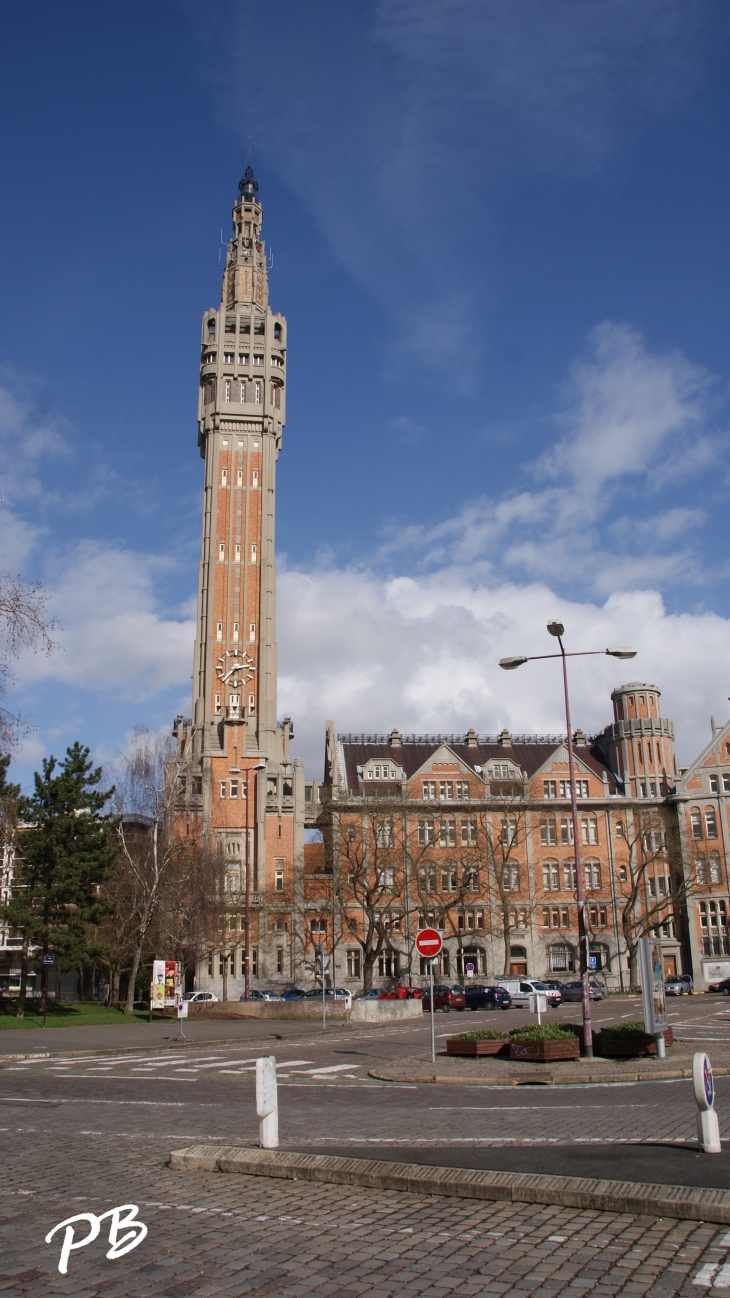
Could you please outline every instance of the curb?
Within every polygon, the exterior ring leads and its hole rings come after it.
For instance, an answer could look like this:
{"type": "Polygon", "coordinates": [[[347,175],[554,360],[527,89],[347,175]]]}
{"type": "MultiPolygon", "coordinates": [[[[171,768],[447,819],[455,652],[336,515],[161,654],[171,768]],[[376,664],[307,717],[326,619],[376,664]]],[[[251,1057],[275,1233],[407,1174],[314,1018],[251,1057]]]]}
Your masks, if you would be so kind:
{"type": "MultiPolygon", "coordinates": [[[[603,1083],[630,1082],[656,1082],[691,1078],[693,1074],[692,1066],[655,1072],[616,1071],[575,1075],[555,1075],[547,1071],[482,1076],[465,1074],[460,1076],[431,1074],[396,1075],[383,1069],[369,1069],[368,1076],[380,1081],[396,1083],[483,1086],[557,1085],[572,1086],[603,1083]]],[[[725,1076],[730,1074],[730,1067],[713,1066],[713,1075],[725,1076]]]]}
{"type": "Polygon", "coordinates": [[[538,1203],[584,1209],[716,1223],[730,1225],[730,1191],[726,1190],[530,1174],[434,1167],[420,1165],[225,1146],[214,1147],[201,1145],[172,1152],[168,1164],[173,1170],[218,1172],[364,1187],[372,1189],[516,1203],[538,1203]]]}

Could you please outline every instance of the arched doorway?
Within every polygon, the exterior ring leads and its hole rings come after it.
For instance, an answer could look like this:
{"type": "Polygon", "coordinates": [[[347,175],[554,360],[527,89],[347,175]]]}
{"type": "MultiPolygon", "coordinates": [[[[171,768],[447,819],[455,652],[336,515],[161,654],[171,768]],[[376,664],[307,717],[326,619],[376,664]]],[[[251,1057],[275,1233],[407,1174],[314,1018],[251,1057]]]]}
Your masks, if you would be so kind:
{"type": "Polygon", "coordinates": [[[527,954],[525,946],[513,945],[510,948],[510,975],[517,977],[525,977],[527,974],[527,954]]]}

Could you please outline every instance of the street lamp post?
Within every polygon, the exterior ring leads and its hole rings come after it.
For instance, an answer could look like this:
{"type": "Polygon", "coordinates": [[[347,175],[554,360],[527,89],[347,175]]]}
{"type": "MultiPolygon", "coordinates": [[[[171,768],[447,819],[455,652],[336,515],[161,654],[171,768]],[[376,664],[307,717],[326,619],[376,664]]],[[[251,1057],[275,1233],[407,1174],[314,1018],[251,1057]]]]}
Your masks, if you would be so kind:
{"type": "MultiPolygon", "coordinates": [[[[245,1001],[249,1001],[250,983],[250,857],[249,834],[249,813],[250,791],[249,779],[251,771],[256,772],[266,769],[266,762],[260,762],[246,770],[246,816],[245,839],[245,903],[244,926],[244,993],[245,1001]]],[[[254,783],[255,794],[257,789],[257,781],[255,776],[254,783]]]]}
{"type": "Polygon", "coordinates": [[[573,740],[570,711],[567,669],[567,656],[586,656],[604,653],[620,659],[629,659],[636,656],[636,650],[628,647],[611,648],[603,650],[566,652],[563,643],[564,625],[557,621],[550,621],[547,625],[548,632],[557,638],[561,653],[529,656],[515,656],[501,659],[499,666],[506,670],[513,670],[529,661],[548,658],[561,658],[564,690],[573,835],[574,863],[578,909],[579,955],[582,990],[582,1007],[585,1055],[593,1058],[593,1049],[590,998],[588,941],[589,933],[585,910],[584,882],[582,874],[573,740]]]}

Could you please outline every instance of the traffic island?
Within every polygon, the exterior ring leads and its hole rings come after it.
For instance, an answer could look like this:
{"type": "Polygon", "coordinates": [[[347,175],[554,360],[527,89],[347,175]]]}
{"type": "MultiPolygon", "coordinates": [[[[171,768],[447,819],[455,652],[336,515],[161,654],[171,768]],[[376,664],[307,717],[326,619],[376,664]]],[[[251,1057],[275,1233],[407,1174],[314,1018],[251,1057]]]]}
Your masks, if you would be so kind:
{"type": "Polygon", "coordinates": [[[595,1211],[730,1224],[730,1191],[722,1189],[469,1169],[237,1147],[195,1145],[170,1154],[169,1168],[185,1172],[211,1172],[344,1185],[406,1192],[417,1195],[454,1197],[520,1203],[537,1203],[595,1211]]]}

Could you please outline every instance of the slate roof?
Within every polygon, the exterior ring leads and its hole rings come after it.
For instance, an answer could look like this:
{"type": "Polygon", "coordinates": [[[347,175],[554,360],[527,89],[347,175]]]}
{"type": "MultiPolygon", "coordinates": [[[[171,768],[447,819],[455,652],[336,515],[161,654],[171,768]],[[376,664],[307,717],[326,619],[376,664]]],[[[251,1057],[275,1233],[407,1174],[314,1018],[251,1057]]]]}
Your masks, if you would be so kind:
{"type": "MultiPolygon", "coordinates": [[[[379,743],[377,737],[337,736],[344,765],[347,792],[362,792],[363,782],[358,780],[357,769],[370,759],[393,762],[402,768],[408,781],[427,761],[445,743],[463,763],[472,769],[478,766],[485,768],[492,761],[511,762],[517,765],[530,779],[553,755],[564,740],[560,737],[535,737],[534,742],[523,736],[508,744],[479,740],[476,745],[466,743],[462,737],[460,742],[452,742],[450,736],[419,736],[412,742],[406,738],[400,745],[390,743],[385,735],[379,743]]],[[[606,772],[610,794],[617,793],[617,784],[598,742],[595,738],[584,746],[576,746],[577,755],[601,780],[606,772]]],[[[375,795],[376,790],[383,796],[400,796],[400,785],[384,782],[368,783],[368,793],[375,795]]]]}

